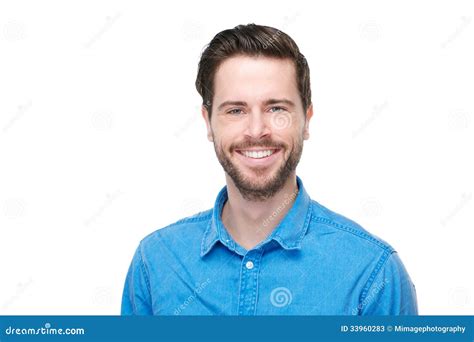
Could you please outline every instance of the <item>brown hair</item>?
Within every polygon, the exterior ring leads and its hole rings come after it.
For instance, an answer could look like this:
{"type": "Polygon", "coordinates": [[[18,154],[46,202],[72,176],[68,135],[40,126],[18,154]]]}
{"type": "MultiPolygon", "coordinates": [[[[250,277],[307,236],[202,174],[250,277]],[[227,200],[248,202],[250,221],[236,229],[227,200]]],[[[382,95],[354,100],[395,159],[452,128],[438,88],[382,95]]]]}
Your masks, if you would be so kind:
{"type": "Polygon", "coordinates": [[[197,89],[203,100],[203,104],[207,109],[210,117],[212,110],[212,103],[214,92],[214,77],[217,69],[224,60],[237,55],[274,57],[284,59],[289,59],[294,62],[296,70],[296,79],[299,92],[305,113],[311,102],[310,73],[308,64],[305,58],[292,38],[283,32],[272,27],[264,26],[253,24],[239,25],[232,29],[228,29],[220,32],[216,35],[206,47],[203,52],[199,63],[197,76],[195,84],[197,89]]]}

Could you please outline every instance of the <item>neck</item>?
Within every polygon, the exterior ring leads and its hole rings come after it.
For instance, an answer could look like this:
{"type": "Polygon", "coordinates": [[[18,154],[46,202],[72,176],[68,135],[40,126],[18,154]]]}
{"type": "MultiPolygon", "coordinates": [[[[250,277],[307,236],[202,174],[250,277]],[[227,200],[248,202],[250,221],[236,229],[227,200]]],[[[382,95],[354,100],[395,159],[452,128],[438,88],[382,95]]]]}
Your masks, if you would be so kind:
{"type": "Polygon", "coordinates": [[[222,213],[222,220],[226,229],[235,241],[247,250],[251,249],[266,238],[277,226],[291,208],[297,195],[298,188],[296,178],[296,174],[294,171],[289,177],[282,188],[272,197],[264,201],[251,201],[242,197],[231,178],[226,173],[228,199],[224,206],[222,213]]]}

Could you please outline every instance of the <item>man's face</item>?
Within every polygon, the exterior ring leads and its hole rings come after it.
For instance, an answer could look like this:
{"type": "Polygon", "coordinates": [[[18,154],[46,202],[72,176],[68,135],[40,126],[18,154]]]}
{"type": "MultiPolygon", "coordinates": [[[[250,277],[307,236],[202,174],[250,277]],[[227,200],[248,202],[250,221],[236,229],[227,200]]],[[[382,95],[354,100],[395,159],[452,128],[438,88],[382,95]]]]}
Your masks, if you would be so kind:
{"type": "Polygon", "coordinates": [[[215,75],[211,120],[203,106],[203,116],[206,120],[209,141],[213,141],[217,158],[244,198],[254,201],[263,201],[271,197],[283,187],[289,176],[294,173],[302,153],[303,141],[309,138],[308,128],[309,120],[312,116],[312,105],[305,114],[297,87],[295,66],[290,60],[262,57],[237,56],[225,60],[219,67],[215,75]]]}

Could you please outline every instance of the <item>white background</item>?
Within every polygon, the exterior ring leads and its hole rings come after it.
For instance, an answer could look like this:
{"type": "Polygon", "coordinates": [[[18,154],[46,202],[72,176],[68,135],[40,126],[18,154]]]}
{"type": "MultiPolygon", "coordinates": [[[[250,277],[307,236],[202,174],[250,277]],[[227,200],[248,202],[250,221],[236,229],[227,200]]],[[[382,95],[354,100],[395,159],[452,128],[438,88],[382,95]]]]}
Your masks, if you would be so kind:
{"type": "Polygon", "coordinates": [[[145,1],[1,1],[0,11],[0,314],[119,314],[124,279],[135,248],[145,235],[178,219],[212,207],[218,191],[226,182],[207,137],[199,109],[201,100],[194,87],[197,65],[202,50],[217,32],[240,24],[255,23],[273,26],[293,36],[310,64],[315,114],[298,171],[311,197],[329,208],[352,219],[396,247],[416,286],[421,314],[474,314],[473,184],[474,108],[474,7],[472,1],[445,1],[442,5],[433,1],[347,1],[240,1],[231,3],[206,1],[173,2],[145,1]]]}

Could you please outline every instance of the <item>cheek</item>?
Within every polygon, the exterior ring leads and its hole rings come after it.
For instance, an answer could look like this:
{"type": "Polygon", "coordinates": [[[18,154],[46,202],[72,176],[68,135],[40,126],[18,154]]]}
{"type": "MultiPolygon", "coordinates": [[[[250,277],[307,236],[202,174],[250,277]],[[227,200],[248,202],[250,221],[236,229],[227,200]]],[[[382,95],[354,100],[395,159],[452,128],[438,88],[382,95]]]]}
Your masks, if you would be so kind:
{"type": "Polygon", "coordinates": [[[286,135],[288,140],[293,142],[292,143],[294,144],[304,138],[304,134],[305,130],[304,123],[298,122],[297,124],[293,125],[292,126],[287,132],[285,132],[286,135]]]}
{"type": "Polygon", "coordinates": [[[232,126],[233,127],[228,126],[224,127],[223,126],[221,127],[214,127],[214,131],[213,129],[215,139],[219,142],[220,146],[228,148],[230,145],[238,141],[242,140],[243,136],[243,132],[239,131],[238,127],[232,126]]]}
{"type": "Polygon", "coordinates": [[[230,147],[236,140],[230,137],[226,134],[225,133],[223,134],[218,134],[220,135],[215,134],[214,139],[214,141],[217,147],[225,153],[229,153],[230,151],[229,152],[230,147]]]}

